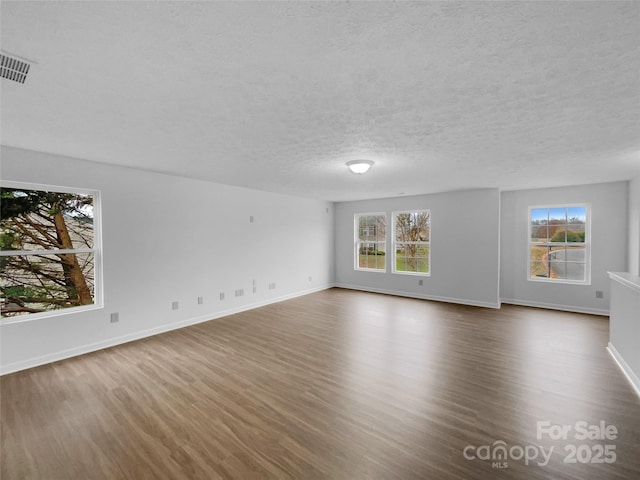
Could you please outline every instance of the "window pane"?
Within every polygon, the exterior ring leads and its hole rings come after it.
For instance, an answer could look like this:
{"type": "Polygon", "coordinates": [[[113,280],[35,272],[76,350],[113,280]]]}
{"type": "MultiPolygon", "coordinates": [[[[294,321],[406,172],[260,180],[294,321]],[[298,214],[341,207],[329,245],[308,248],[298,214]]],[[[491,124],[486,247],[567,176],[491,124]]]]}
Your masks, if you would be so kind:
{"type": "Polygon", "coordinates": [[[415,212],[414,217],[415,221],[416,237],[414,241],[429,241],[430,229],[430,216],[429,212],[415,212]]]}
{"type": "Polygon", "coordinates": [[[571,247],[567,248],[566,253],[566,260],[570,262],[575,262],[586,263],[586,247],[582,246],[583,247],[571,247]]]}
{"type": "Polygon", "coordinates": [[[567,231],[567,242],[574,243],[585,243],[585,223],[581,224],[569,224],[567,231]]]}
{"type": "Polygon", "coordinates": [[[557,243],[558,242],[562,242],[562,243],[566,242],[566,236],[567,232],[565,227],[555,226],[549,226],[549,232],[553,232],[553,234],[550,234],[549,242],[557,243]]]}
{"type": "Polygon", "coordinates": [[[558,224],[563,225],[567,223],[566,219],[566,215],[567,209],[565,208],[550,208],[549,211],[549,224],[553,225],[554,224],[558,224]]]}
{"type": "Polygon", "coordinates": [[[532,262],[537,261],[542,261],[546,259],[547,251],[548,253],[548,248],[545,246],[532,246],[530,249],[530,258],[532,262]]]}
{"type": "Polygon", "coordinates": [[[397,255],[399,256],[396,256],[396,271],[401,272],[406,272],[408,267],[407,266],[407,262],[406,257],[397,255]]]}
{"type": "Polygon", "coordinates": [[[366,243],[361,243],[359,246],[359,254],[362,255],[367,255],[374,250],[375,250],[375,244],[371,243],[368,243],[364,242],[366,243]]]}
{"type": "Polygon", "coordinates": [[[419,257],[428,257],[429,255],[429,251],[430,245],[421,244],[417,246],[416,256],[419,257]]]}
{"type": "Polygon", "coordinates": [[[395,227],[396,229],[395,233],[396,241],[404,242],[411,241],[411,215],[408,213],[400,213],[396,215],[395,227]]]}
{"type": "Polygon", "coordinates": [[[585,281],[585,263],[565,262],[551,262],[550,267],[551,265],[552,278],[564,280],[585,281]]]}
{"type": "Polygon", "coordinates": [[[540,226],[535,224],[531,226],[531,242],[547,242],[547,236],[548,226],[540,226]]]}
{"type": "Polygon", "coordinates": [[[566,265],[566,280],[585,281],[585,271],[586,271],[584,263],[576,263],[568,262],[566,265]]]}
{"type": "Polygon", "coordinates": [[[414,257],[407,257],[406,266],[407,264],[407,271],[418,272],[418,259],[414,257]]]}
{"type": "Polygon", "coordinates": [[[418,272],[423,273],[429,273],[429,263],[428,258],[418,258],[417,261],[418,268],[418,272]]]}
{"type": "Polygon", "coordinates": [[[552,261],[550,264],[551,278],[562,279],[566,279],[566,262],[556,262],[552,261]]]}
{"type": "Polygon", "coordinates": [[[358,239],[361,241],[367,240],[368,227],[367,218],[366,216],[359,216],[358,219],[358,239]]]}
{"type": "Polygon", "coordinates": [[[10,256],[0,257],[0,290],[2,294],[2,317],[15,316],[93,304],[94,300],[94,253],[80,253],[78,254],[10,256]]]}
{"type": "Polygon", "coordinates": [[[381,242],[385,242],[386,240],[386,216],[384,215],[378,215],[380,216],[376,216],[377,238],[377,240],[381,242]]]}
{"type": "Polygon", "coordinates": [[[407,244],[405,245],[404,246],[405,256],[410,257],[414,257],[418,256],[418,251],[419,245],[415,244],[407,244]]]}
{"type": "Polygon", "coordinates": [[[544,208],[545,209],[531,209],[531,224],[545,225],[547,224],[548,216],[548,209],[544,208]]]}
{"type": "Polygon", "coordinates": [[[414,241],[428,241],[430,233],[430,216],[429,212],[404,212],[402,213],[397,213],[395,217],[396,237],[396,241],[405,242],[414,241]]]}
{"type": "Polygon", "coordinates": [[[416,272],[423,273],[429,273],[429,261],[428,257],[418,257],[409,255],[401,254],[396,254],[396,271],[416,272]]]}
{"type": "Polygon", "coordinates": [[[568,219],[568,223],[579,223],[586,224],[586,207],[570,207],[567,209],[568,219]]]}
{"type": "Polygon", "coordinates": [[[5,251],[18,250],[39,250],[93,248],[93,196],[87,195],[1,187],[2,218],[0,222],[0,249],[5,251]]]}
{"type": "Polygon", "coordinates": [[[360,254],[358,258],[358,268],[371,269],[385,269],[385,255],[380,255],[370,254],[364,253],[366,254],[360,254]]]}
{"type": "MultiPolygon", "coordinates": [[[[565,261],[566,257],[566,251],[564,246],[560,247],[553,247],[549,249],[546,261],[556,262],[557,261],[565,261]]],[[[544,257],[543,260],[545,260],[544,257]]]]}
{"type": "Polygon", "coordinates": [[[386,236],[386,219],[384,215],[358,215],[358,241],[384,241],[386,236]]]}
{"type": "Polygon", "coordinates": [[[396,258],[396,271],[400,271],[417,272],[417,266],[418,260],[414,257],[400,256],[396,258]]]}
{"type": "Polygon", "coordinates": [[[530,276],[533,278],[548,278],[548,268],[546,263],[539,261],[532,261],[530,269],[530,276]]]}
{"type": "MultiPolygon", "coordinates": [[[[357,268],[383,270],[385,269],[385,258],[386,243],[383,235],[380,241],[371,241],[359,242],[357,248],[357,268]]],[[[373,225],[367,225],[366,222],[360,222],[360,232],[364,231],[370,234],[365,238],[375,240],[379,238],[380,234],[374,235],[373,230],[379,232],[380,223],[373,225]]],[[[381,218],[379,217],[367,217],[370,218],[381,218]]]]}

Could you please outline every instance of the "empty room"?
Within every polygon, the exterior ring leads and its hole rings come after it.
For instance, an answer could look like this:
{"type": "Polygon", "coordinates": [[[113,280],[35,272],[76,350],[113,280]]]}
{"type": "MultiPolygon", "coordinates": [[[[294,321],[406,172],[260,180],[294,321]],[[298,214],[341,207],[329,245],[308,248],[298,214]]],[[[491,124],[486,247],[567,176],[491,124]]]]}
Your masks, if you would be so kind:
{"type": "Polygon", "coordinates": [[[472,479],[631,480],[640,474],[640,1],[545,2],[85,1],[0,1],[0,305],[0,476],[1,480],[238,479],[472,479]]]}

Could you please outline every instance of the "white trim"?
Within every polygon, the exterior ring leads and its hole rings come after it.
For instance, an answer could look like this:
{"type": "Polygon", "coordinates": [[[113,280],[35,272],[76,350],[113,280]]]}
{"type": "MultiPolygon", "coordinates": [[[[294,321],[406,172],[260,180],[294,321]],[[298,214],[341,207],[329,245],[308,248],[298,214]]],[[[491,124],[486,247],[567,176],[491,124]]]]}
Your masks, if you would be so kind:
{"type": "Polygon", "coordinates": [[[95,254],[95,249],[89,248],[79,248],[77,249],[52,249],[30,250],[8,250],[0,251],[0,256],[38,256],[59,255],[81,253],[90,253],[95,254]]]}
{"type": "Polygon", "coordinates": [[[353,285],[337,283],[334,287],[353,290],[391,295],[425,300],[459,304],[473,306],[497,309],[501,306],[497,303],[478,301],[457,298],[428,295],[417,293],[365,287],[353,285]]]}
{"type": "Polygon", "coordinates": [[[620,284],[638,292],[640,292],[640,277],[634,275],[626,272],[607,272],[611,280],[613,280],[620,284]]]}
{"type": "Polygon", "coordinates": [[[640,378],[636,375],[617,350],[609,341],[607,348],[607,350],[622,371],[625,376],[630,383],[636,394],[640,397],[640,378]]]}
{"type": "MultiPolygon", "coordinates": [[[[405,271],[404,271],[392,271],[393,274],[402,275],[410,275],[424,277],[430,277],[432,273],[428,272],[427,273],[423,272],[405,271]]],[[[413,257],[416,258],[421,258],[419,257],[413,257]]]]}
{"type": "Polygon", "coordinates": [[[94,310],[99,310],[105,307],[101,304],[94,303],[87,305],[83,305],[54,310],[46,311],[24,315],[3,317],[0,321],[0,326],[26,322],[38,320],[71,314],[77,314],[94,310]]]}
{"type": "Polygon", "coordinates": [[[502,304],[507,304],[530,307],[564,311],[575,313],[580,313],[604,316],[609,316],[609,310],[603,309],[587,308],[570,305],[553,304],[533,301],[502,298],[501,301],[502,304]]]}
{"type": "Polygon", "coordinates": [[[25,182],[2,180],[0,183],[3,187],[9,188],[35,190],[60,193],[70,193],[82,195],[92,195],[99,191],[94,189],[88,188],[67,187],[65,186],[53,185],[38,183],[25,182]]]}
{"type": "Polygon", "coordinates": [[[148,337],[200,323],[213,320],[272,304],[332,288],[332,283],[324,286],[314,288],[270,299],[241,306],[171,323],[98,342],[93,343],[21,361],[0,365],[0,375],[4,375],[77,356],[93,352],[148,337]]]}

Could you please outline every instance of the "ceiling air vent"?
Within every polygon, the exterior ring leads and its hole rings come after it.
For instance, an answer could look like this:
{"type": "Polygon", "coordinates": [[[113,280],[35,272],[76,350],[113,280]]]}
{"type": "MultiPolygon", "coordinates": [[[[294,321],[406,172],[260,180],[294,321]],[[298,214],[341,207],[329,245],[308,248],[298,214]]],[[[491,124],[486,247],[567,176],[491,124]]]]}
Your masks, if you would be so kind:
{"type": "Polygon", "coordinates": [[[9,80],[15,81],[19,83],[24,84],[31,65],[24,61],[13,58],[4,54],[0,54],[0,76],[9,80]]]}

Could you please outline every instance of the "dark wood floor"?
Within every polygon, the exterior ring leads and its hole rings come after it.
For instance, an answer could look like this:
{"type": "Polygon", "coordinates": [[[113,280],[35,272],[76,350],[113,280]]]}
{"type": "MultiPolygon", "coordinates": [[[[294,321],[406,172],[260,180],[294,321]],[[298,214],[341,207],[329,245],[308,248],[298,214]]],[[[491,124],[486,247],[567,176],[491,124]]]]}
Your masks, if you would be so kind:
{"type": "Polygon", "coordinates": [[[253,478],[410,479],[640,479],[640,400],[605,350],[608,339],[608,319],[601,317],[508,306],[498,310],[462,306],[337,289],[333,289],[0,378],[1,385],[1,479],[249,479],[253,478]],[[490,460],[466,460],[462,453],[467,446],[491,445],[503,440],[508,448],[532,446],[555,447],[547,466],[507,458],[508,469],[494,468],[490,460]],[[565,442],[536,438],[536,421],[573,425],[580,420],[596,425],[602,420],[618,428],[616,440],[576,441],[573,431],[565,442]],[[564,464],[567,444],[586,445],[582,458],[598,445],[615,444],[615,463],[564,464]]]}

